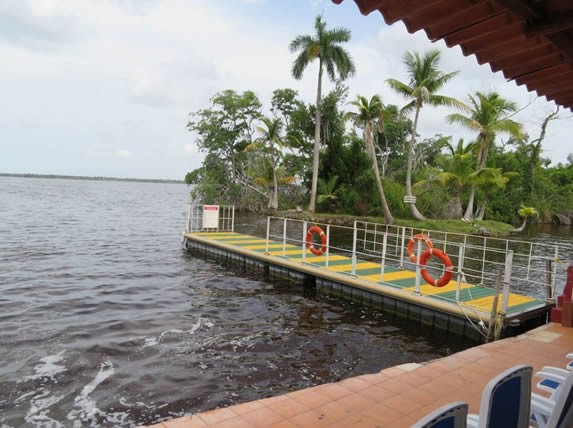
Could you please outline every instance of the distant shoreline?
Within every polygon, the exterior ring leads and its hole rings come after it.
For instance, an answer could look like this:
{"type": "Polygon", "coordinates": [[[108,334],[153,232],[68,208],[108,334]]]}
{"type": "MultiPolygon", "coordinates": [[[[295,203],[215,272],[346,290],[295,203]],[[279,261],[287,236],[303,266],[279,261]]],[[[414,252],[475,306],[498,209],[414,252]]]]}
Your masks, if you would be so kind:
{"type": "Polygon", "coordinates": [[[184,180],[160,179],[146,179],[126,178],[104,177],[76,176],[47,174],[15,173],[0,173],[0,177],[8,177],[31,178],[63,179],[80,180],[103,181],[112,181],[135,182],[160,183],[183,184],[184,180]]]}

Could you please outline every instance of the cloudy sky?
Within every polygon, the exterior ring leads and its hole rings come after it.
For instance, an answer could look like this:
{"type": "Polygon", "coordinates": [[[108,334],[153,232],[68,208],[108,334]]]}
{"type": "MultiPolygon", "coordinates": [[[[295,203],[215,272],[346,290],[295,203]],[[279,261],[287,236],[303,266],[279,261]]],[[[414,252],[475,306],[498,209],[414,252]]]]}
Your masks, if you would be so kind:
{"type": "MultiPolygon", "coordinates": [[[[384,102],[403,105],[405,101],[391,92],[384,82],[389,77],[407,80],[401,59],[406,50],[424,51],[435,46],[443,51],[442,68],[446,71],[461,70],[460,75],[443,90],[444,94],[464,98],[469,91],[495,89],[505,97],[524,105],[535,96],[524,89],[506,81],[500,73],[493,74],[488,66],[478,66],[474,57],[464,57],[459,48],[447,49],[443,43],[430,44],[422,31],[410,36],[400,22],[388,28],[378,13],[363,17],[352,0],[338,6],[324,0],[0,0],[0,172],[178,179],[201,164],[202,155],[195,149],[194,136],[185,128],[189,113],[208,106],[210,97],[221,89],[254,90],[267,107],[273,89],[289,87],[297,89],[305,101],[312,102],[315,94],[316,66],[311,66],[299,82],[289,75],[294,56],[288,52],[288,44],[297,34],[312,34],[315,15],[322,14],[329,27],[344,26],[352,31],[352,40],[347,47],[356,62],[357,74],[348,82],[351,96],[380,94],[384,102]]],[[[567,154],[573,151],[570,128],[573,124],[570,111],[562,119],[550,125],[543,154],[554,162],[565,162],[567,154]]],[[[424,109],[421,116],[420,133],[423,138],[439,133],[470,139],[472,134],[444,122],[445,110],[424,109]]],[[[530,135],[537,136],[540,119],[556,106],[539,98],[517,118],[525,124],[530,135]]]]}

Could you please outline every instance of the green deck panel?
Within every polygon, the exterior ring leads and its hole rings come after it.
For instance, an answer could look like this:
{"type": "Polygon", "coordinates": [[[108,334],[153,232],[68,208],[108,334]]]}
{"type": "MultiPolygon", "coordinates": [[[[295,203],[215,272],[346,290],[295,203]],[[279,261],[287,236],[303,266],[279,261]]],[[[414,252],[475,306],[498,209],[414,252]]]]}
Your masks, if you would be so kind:
{"type": "Polygon", "coordinates": [[[383,284],[393,286],[397,288],[410,288],[415,286],[415,277],[413,278],[407,278],[399,279],[391,281],[384,281],[383,284]]]}
{"type": "MultiPolygon", "coordinates": [[[[468,302],[482,298],[490,296],[495,295],[495,291],[489,288],[481,287],[473,286],[475,287],[470,287],[460,290],[459,302],[468,302]]],[[[442,293],[438,293],[428,296],[429,297],[435,299],[449,301],[456,301],[456,290],[442,293]]]]}
{"type": "Polygon", "coordinates": [[[508,307],[508,311],[507,311],[509,315],[516,314],[524,312],[527,312],[527,309],[546,304],[546,302],[541,300],[533,300],[535,301],[526,302],[521,304],[508,307]]]}

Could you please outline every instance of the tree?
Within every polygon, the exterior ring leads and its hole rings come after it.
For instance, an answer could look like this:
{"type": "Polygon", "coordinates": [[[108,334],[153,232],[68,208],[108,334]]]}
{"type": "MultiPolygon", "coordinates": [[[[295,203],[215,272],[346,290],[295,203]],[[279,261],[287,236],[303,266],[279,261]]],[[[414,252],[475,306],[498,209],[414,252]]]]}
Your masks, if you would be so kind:
{"type": "Polygon", "coordinates": [[[513,229],[509,232],[521,232],[526,229],[525,228],[527,224],[528,218],[533,217],[539,217],[539,214],[536,208],[534,207],[527,206],[521,205],[521,207],[518,211],[518,215],[523,218],[523,222],[519,228],[513,229]]]}
{"type": "Polygon", "coordinates": [[[262,155],[264,162],[271,169],[272,185],[271,190],[269,193],[269,199],[267,208],[272,209],[278,209],[278,180],[277,171],[282,153],[281,149],[284,143],[281,133],[283,125],[280,118],[271,118],[263,117],[261,120],[263,125],[256,128],[260,136],[252,143],[247,146],[245,150],[249,151],[254,150],[259,151],[262,155]]]}
{"type": "MultiPolygon", "coordinates": [[[[519,139],[524,137],[522,126],[508,117],[517,110],[517,105],[510,101],[503,99],[497,92],[493,91],[485,94],[478,91],[474,96],[469,96],[471,106],[469,117],[458,113],[449,115],[447,119],[449,123],[457,123],[467,128],[478,132],[478,136],[476,142],[476,171],[479,171],[486,167],[488,154],[497,134],[503,133],[519,139]]],[[[464,217],[471,220],[474,216],[473,208],[476,188],[474,184],[471,189],[468,203],[464,217]]]]}
{"type": "Polygon", "coordinates": [[[392,224],[394,220],[386,199],[379,171],[376,151],[374,143],[374,133],[382,129],[384,123],[383,118],[384,107],[379,96],[375,94],[369,101],[364,97],[359,95],[356,100],[351,102],[359,111],[355,113],[351,112],[347,114],[353,119],[356,124],[362,128],[366,151],[371,159],[372,167],[376,179],[376,183],[384,213],[385,221],[388,224],[392,224]]]}
{"type": "Polygon", "coordinates": [[[344,28],[338,28],[331,30],[326,30],[326,24],[320,15],[315,18],[315,35],[299,35],[291,42],[289,47],[292,53],[299,52],[292,68],[292,74],[295,79],[300,79],[304,71],[311,62],[317,59],[319,64],[316,103],[313,159],[311,193],[308,211],[315,212],[320,149],[320,111],[322,84],[322,76],[325,68],[329,78],[335,82],[337,72],[341,81],[355,73],[355,67],[349,54],[340,44],[350,41],[350,31],[344,28]]]}
{"type": "MultiPolygon", "coordinates": [[[[442,158],[440,162],[442,169],[433,180],[427,180],[436,182],[445,187],[449,188],[453,191],[454,197],[451,206],[450,218],[460,218],[463,212],[462,201],[462,194],[470,179],[471,175],[474,171],[472,154],[475,147],[474,142],[464,146],[464,142],[461,138],[455,147],[448,142],[444,143],[450,153],[448,157],[442,158]]],[[[423,181],[416,184],[424,185],[423,181]]]]}
{"type": "Polygon", "coordinates": [[[493,189],[504,189],[511,178],[519,174],[515,172],[503,172],[501,168],[483,168],[470,174],[469,178],[473,188],[478,187],[483,193],[482,203],[479,207],[476,219],[479,220],[483,220],[485,214],[486,206],[489,200],[489,197],[493,189]]]}
{"type": "MultiPolygon", "coordinates": [[[[459,73],[458,71],[445,73],[438,69],[440,54],[440,50],[429,50],[422,58],[418,52],[409,52],[405,54],[404,60],[409,78],[408,84],[402,82],[395,79],[386,79],[387,84],[397,92],[412,101],[402,109],[408,111],[414,110],[414,117],[413,128],[408,148],[406,180],[406,195],[412,197],[412,176],[413,158],[417,128],[420,111],[425,103],[435,106],[451,106],[463,109],[466,105],[454,98],[436,94],[445,84],[459,73]]],[[[416,219],[425,220],[424,216],[418,210],[415,203],[410,203],[411,212],[416,219]]]]}
{"type": "Polygon", "coordinates": [[[334,211],[336,207],[335,204],[338,198],[335,193],[337,183],[339,176],[331,176],[328,181],[322,178],[318,178],[318,191],[317,202],[320,204],[327,203],[330,210],[334,211]]]}

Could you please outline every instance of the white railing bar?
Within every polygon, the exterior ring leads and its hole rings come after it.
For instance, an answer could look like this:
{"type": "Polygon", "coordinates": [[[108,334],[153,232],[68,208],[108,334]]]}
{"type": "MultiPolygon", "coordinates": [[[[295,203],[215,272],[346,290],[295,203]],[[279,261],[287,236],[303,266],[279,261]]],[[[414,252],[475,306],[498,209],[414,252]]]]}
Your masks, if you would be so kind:
{"type": "Polygon", "coordinates": [[[509,250],[507,254],[505,270],[503,282],[503,291],[502,310],[503,314],[507,312],[508,303],[509,295],[509,291],[511,278],[513,259],[513,251],[509,250]]]}
{"type": "Polygon", "coordinates": [[[326,228],[326,246],[325,255],[326,253],[325,266],[327,267],[329,266],[329,262],[330,242],[330,223],[326,228]]]}
{"type": "Polygon", "coordinates": [[[355,220],[354,225],[353,239],[352,252],[352,275],[356,275],[356,248],[357,232],[356,223],[357,223],[355,220]]]}
{"type": "Polygon", "coordinates": [[[416,265],[415,290],[415,294],[420,294],[421,274],[421,268],[420,261],[421,255],[422,241],[421,239],[417,241],[416,252],[416,258],[417,256],[416,265]]]}
{"type": "Polygon", "coordinates": [[[380,274],[381,276],[381,282],[384,282],[385,266],[386,257],[387,245],[387,234],[384,234],[383,237],[382,249],[381,268],[380,274]]]}

